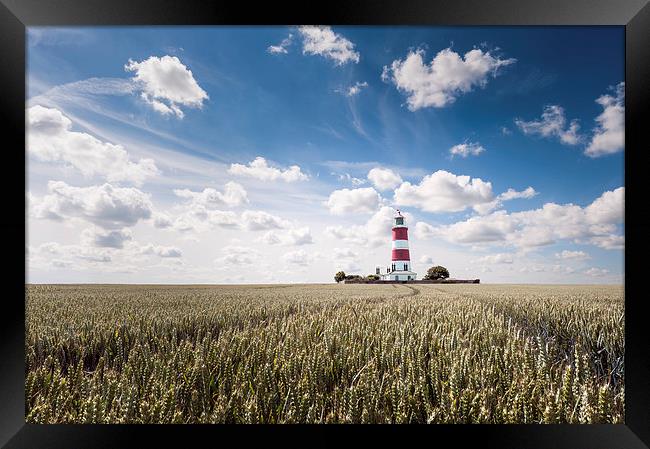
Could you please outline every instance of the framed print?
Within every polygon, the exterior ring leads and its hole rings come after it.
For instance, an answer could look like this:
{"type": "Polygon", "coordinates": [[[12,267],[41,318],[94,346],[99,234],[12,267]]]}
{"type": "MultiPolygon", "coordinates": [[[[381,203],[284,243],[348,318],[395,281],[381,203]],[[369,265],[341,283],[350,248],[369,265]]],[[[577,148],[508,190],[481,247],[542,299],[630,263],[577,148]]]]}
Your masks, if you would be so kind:
{"type": "Polygon", "coordinates": [[[3,96],[1,108],[7,131],[5,184],[9,206],[1,221],[9,242],[4,320],[0,442],[9,448],[177,446],[195,438],[221,442],[224,438],[329,445],[355,437],[371,443],[402,444],[419,439],[472,447],[643,448],[650,444],[648,336],[641,287],[648,236],[642,205],[647,141],[642,119],[648,111],[650,7],[644,1],[500,2],[333,2],[318,10],[286,4],[243,5],[226,2],[4,1],[0,4],[3,96]],[[12,262],[24,254],[25,265],[12,262]]]}

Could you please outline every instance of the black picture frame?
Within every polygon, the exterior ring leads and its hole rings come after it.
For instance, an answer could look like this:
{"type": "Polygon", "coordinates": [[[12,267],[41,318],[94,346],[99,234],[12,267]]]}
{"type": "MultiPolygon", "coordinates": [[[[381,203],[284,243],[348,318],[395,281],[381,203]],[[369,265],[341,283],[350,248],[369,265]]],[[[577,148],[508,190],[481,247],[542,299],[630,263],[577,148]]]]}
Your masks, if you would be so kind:
{"type": "Polygon", "coordinates": [[[364,436],[363,445],[450,444],[467,447],[604,449],[623,448],[643,448],[650,445],[650,333],[643,310],[646,299],[642,289],[645,266],[642,262],[649,249],[650,218],[645,218],[643,197],[646,190],[643,171],[650,167],[650,143],[642,117],[649,116],[650,52],[650,6],[647,0],[499,0],[464,0],[431,2],[426,0],[329,1],[323,4],[266,2],[258,4],[228,1],[120,0],[0,0],[0,87],[0,116],[5,127],[3,143],[5,166],[1,178],[6,208],[0,219],[8,250],[5,258],[2,308],[0,314],[0,443],[9,448],[69,448],[84,447],[109,448],[193,445],[201,439],[212,444],[227,444],[227,437],[237,438],[237,444],[250,442],[252,436],[261,437],[266,444],[276,438],[279,443],[306,446],[329,446],[349,441],[350,436],[364,436]],[[425,426],[280,426],[65,425],[37,425],[25,423],[24,396],[24,295],[25,265],[17,262],[24,254],[26,231],[25,204],[25,148],[25,97],[26,26],[102,25],[321,24],[398,25],[625,25],[626,89],[626,123],[625,185],[626,189],[625,264],[626,424],[610,425],[447,425],[425,426]]]}

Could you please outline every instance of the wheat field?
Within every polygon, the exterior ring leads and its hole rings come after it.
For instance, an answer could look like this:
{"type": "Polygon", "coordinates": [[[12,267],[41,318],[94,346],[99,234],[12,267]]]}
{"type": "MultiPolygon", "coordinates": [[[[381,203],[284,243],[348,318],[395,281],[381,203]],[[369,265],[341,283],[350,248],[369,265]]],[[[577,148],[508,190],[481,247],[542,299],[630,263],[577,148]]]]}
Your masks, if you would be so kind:
{"type": "Polygon", "coordinates": [[[623,286],[441,285],[319,285],[175,286],[85,285],[26,285],[26,420],[32,423],[618,423],[624,422],[624,299],[623,286]]]}

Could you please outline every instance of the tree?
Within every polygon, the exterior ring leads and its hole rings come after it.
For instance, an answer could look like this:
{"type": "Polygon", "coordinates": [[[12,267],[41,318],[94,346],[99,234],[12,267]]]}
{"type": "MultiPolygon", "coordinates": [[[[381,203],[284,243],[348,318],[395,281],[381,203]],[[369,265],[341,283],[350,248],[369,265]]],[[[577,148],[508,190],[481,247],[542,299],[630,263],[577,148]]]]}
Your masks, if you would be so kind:
{"type": "Polygon", "coordinates": [[[376,281],[380,279],[381,278],[377,275],[375,274],[369,274],[366,278],[371,281],[376,281]]]}
{"type": "Polygon", "coordinates": [[[342,271],[340,271],[335,274],[334,278],[337,283],[339,283],[345,279],[346,278],[346,274],[342,271]]]}
{"type": "Polygon", "coordinates": [[[426,280],[433,280],[444,279],[449,278],[450,275],[448,270],[442,266],[435,266],[428,269],[427,273],[424,278],[426,280]]]}

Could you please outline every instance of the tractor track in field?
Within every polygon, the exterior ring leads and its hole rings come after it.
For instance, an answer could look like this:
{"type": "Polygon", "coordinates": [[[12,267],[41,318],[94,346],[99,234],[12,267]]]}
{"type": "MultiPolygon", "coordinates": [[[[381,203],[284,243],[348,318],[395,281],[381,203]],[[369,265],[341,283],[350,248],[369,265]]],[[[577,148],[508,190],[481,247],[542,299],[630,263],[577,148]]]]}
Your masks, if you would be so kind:
{"type": "Polygon", "coordinates": [[[398,298],[402,299],[412,297],[417,295],[420,294],[420,290],[417,288],[413,287],[409,285],[402,285],[405,287],[409,289],[410,291],[411,292],[403,295],[399,295],[398,298]]]}

